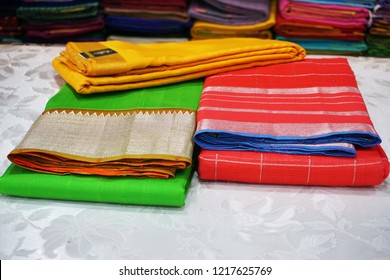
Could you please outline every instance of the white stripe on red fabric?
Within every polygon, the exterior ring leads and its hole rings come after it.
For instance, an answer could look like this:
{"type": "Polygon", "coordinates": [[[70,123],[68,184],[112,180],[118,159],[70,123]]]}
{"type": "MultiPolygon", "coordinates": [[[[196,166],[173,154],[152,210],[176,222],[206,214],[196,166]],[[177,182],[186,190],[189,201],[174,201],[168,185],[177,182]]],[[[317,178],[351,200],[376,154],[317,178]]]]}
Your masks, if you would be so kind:
{"type": "Polygon", "coordinates": [[[210,92],[231,92],[239,94],[243,93],[246,94],[307,94],[336,94],[345,92],[356,93],[361,93],[357,88],[352,86],[330,87],[317,87],[295,88],[266,88],[244,87],[217,86],[208,86],[203,89],[203,93],[210,92]]]}
{"type": "MultiPolygon", "coordinates": [[[[271,125],[267,123],[253,122],[246,122],[210,119],[203,119],[198,122],[197,127],[198,132],[202,130],[221,131],[236,133],[242,133],[279,136],[290,136],[309,137],[319,135],[324,135],[333,133],[336,131],[351,131],[351,125],[347,123],[275,123],[271,125]]],[[[361,124],[357,123],[353,125],[354,132],[372,133],[377,134],[371,124],[361,124]]]]}
{"type": "Polygon", "coordinates": [[[252,109],[234,108],[212,107],[207,106],[203,106],[198,109],[198,111],[219,111],[232,112],[255,113],[280,114],[284,114],[311,115],[324,115],[347,116],[368,116],[368,113],[365,111],[349,111],[351,112],[346,111],[342,112],[326,111],[300,111],[302,110],[297,111],[279,110],[266,110],[252,109]]]}

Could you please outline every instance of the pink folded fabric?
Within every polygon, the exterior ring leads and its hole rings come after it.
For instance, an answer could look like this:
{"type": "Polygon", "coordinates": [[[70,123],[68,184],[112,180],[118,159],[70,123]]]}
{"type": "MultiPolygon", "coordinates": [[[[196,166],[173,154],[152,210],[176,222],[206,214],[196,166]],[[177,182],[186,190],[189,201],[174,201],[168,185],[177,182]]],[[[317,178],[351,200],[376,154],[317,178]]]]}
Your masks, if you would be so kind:
{"type": "Polygon", "coordinates": [[[367,25],[369,20],[369,10],[365,8],[349,6],[326,4],[316,4],[287,0],[279,0],[279,15],[286,19],[304,21],[309,21],[315,23],[319,23],[343,28],[354,27],[361,27],[367,25]]]}
{"type": "Polygon", "coordinates": [[[359,27],[337,27],[330,25],[312,22],[308,20],[296,19],[285,19],[280,16],[278,16],[275,24],[274,31],[279,35],[286,37],[303,38],[326,39],[338,40],[359,41],[363,41],[366,35],[365,30],[367,29],[363,26],[359,27]]]}

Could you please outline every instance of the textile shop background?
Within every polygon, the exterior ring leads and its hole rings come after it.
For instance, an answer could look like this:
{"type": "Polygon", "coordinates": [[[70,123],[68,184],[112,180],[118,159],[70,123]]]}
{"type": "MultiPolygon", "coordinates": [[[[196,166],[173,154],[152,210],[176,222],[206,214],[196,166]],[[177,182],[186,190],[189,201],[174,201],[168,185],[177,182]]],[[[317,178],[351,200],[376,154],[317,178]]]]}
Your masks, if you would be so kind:
{"type": "Polygon", "coordinates": [[[244,1],[228,0],[165,0],[163,4],[156,0],[22,0],[0,0],[0,43],[28,43],[61,44],[71,41],[81,41],[124,40],[135,42],[195,40],[200,39],[228,37],[254,37],[268,39],[272,38],[296,42],[306,49],[308,53],[362,55],[384,57],[390,57],[390,1],[384,0],[372,1],[350,0],[327,1],[319,0],[248,0],[244,1]]]}

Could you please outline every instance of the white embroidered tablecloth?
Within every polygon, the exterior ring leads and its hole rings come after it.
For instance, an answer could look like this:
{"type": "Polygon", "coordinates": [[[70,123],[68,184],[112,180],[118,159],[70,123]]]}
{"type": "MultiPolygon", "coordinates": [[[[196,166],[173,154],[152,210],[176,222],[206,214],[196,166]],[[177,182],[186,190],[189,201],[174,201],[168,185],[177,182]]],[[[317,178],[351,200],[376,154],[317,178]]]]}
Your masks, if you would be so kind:
{"type": "MultiPolygon", "coordinates": [[[[0,195],[0,259],[390,259],[390,178],[377,188],[338,188],[256,185],[199,181],[195,172],[185,206],[181,208],[173,208],[127,205],[118,205],[20,198],[0,195]]],[[[4,173],[9,164],[6,156],[19,142],[43,109],[48,99],[57,92],[64,82],[52,68],[51,61],[65,46],[0,45],[0,174],[4,173]]],[[[383,147],[390,156],[390,58],[348,57],[374,124],[383,141],[383,147]]]]}

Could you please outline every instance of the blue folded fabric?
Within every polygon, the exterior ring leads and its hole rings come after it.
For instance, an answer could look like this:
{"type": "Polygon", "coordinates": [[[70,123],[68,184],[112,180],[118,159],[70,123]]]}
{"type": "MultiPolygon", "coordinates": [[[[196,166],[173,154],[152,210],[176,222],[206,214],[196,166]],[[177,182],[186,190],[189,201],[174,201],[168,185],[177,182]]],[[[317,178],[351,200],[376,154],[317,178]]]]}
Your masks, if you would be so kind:
{"type": "Polygon", "coordinates": [[[123,16],[119,16],[107,15],[106,20],[106,26],[122,31],[145,34],[180,34],[186,32],[192,27],[193,21],[185,22],[176,21],[172,20],[158,19],[152,19],[136,18],[123,16]]]}
{"type": "Polygon", "coordinates": [[[235,133],[231,133],[209,130],[202,130],[196,132],[194,137],[195,143],[204,149],[213,150],[236,150],[249,151],[272,152],[276,152],[288,154],[312,154],[338,156],[352,157],[356,156],[356,150],[352,144],[358,145],[364,147],[369,147],[377,145],[381,143],[380,137],[376,134],[356,132],[326,134],[315,137],[277,137],[270,135],[235,133]]]}
{"type": "Polygon", "coordinates": [[[390,7],[390,1],[388,0],[379,0],[377,1],[378,5],[379,5],[383,7],[390,7]]]}
{"type": "Polygon", "coordinates": [[[302,46],[308,53],[313,52],[330,53],[334,53],[349,54],[347,53],[356,54],[362,54],[367,51],[368,48],[366,42],[362,41],[356,41],[334,40],[330,40],[303,38],[288,38],[283,36],[277,35],[275,39],[284,41],[288,41],[296,43],[302,46]]]}

